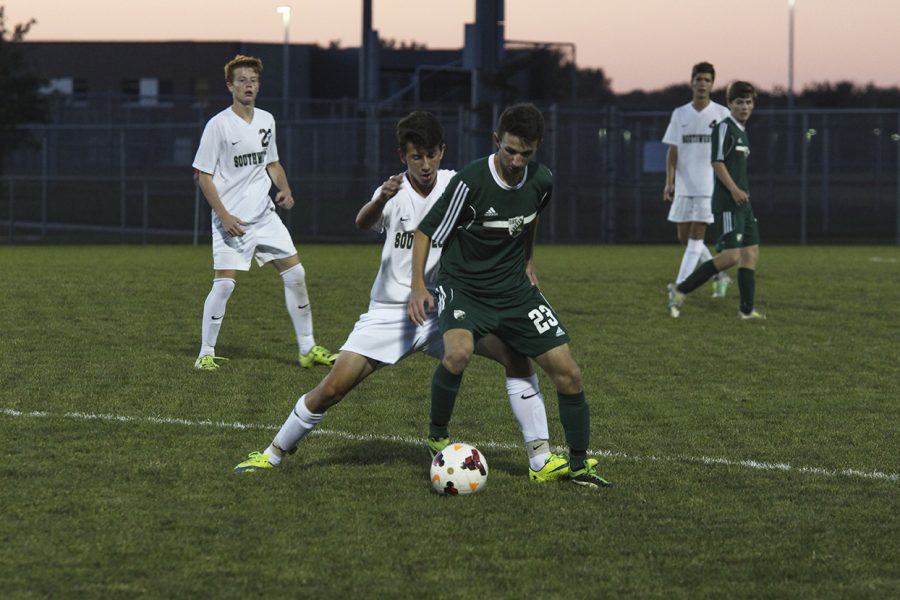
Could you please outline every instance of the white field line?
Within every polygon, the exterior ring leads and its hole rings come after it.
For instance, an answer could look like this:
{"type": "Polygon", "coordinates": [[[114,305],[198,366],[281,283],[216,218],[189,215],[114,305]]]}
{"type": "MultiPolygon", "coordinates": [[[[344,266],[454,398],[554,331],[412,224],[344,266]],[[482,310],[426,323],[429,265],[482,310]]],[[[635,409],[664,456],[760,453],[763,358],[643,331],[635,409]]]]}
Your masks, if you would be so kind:
{"type": "MultiPolygon", "coordinates": [[[[616,451],[602,450],[589,450],[590,455],[605,457],[636,462],[689,463],[742,468],[765,471],[793,472],[832,478],[845,477],[896,482],[900,480],[900,474],[869,470],[851,469],[838,470],[750,460],[739,460],[702,456],[638,456],[616,451]]],[[[211,427],[220,429],[277,431],[280,426],[260,424],[204,420],[189,420],[177,418],[134,416],[72,412],[57,414],[41,411],[25,412],[7,408],[0,408],[0,415],[11,417],[92,420],[127,423],[145,423],[194,427],[211,427]]],[[[405,436],[370,434],[355,434],[331,429],[317,428],[311,432],[315,435],[330,436],[353,441],[386,441],[418,446],[423,444],[423,439],[405,436]]],[[[472,443],[483,449],[517,450],[518,444],[482,440],[472,443]]],[[[561,453],[564,448],[558,447],[553,450],[561,453]]]]}

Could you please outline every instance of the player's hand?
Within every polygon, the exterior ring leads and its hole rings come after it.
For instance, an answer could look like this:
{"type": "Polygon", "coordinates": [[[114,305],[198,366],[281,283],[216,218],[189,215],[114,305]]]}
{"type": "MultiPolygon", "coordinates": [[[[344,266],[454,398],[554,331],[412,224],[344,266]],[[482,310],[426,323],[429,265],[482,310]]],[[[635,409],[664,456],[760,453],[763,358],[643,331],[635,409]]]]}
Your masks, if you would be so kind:
{"type": "Polygon", "coordinates": [[[294,205],[294,200],[290,191],[279,191],[276,195],[274,201],[276,206],[280,207],[284,209],[291,209],[294,205]]]}
{"type": "Polygon", "coordinates": [[[749,193],[740,189],[735,190],[737,191],[732,191],[732,197],[736,204],[740,206],[744,204],[749,203],[750,200],[749,193]]]}
{"type": "Polygon", "coordinates": [[[391,177],[383,183],[380,195],[380,202],[385,203],[397,194],[404,181],[404,174],[399,174],[391,177]]]}
{"type": "Polygon", "coordinates": [[[243,235],[244,231],[242,227],[245,223],[229,213],[224,214],[226,215],[218,215],[223,229],[228,235],[235,237],[239,237],[243,235]]]}
{"type": "Polygon", "coordinates": [[[408,315],[411,320],[419,325],[424,324],[427,318],[427,313],[434,310],[434,297],[428,290],[423,287],[418,289],[412,288],[408,305],[408,315]]]}
{"type": "Polygon", "coordinates": [[[664,189],[663,196],[663,201],[667,203],[671,203],[674,198],[674,185],[670,184],[667,184],[664,189]]]}
{"type": "Polygon", "coordinates": [[[534,268],[533,263],[530,259],[526,264],[526,274],[534,287],[539,287],[539,283],[534,268]]]}

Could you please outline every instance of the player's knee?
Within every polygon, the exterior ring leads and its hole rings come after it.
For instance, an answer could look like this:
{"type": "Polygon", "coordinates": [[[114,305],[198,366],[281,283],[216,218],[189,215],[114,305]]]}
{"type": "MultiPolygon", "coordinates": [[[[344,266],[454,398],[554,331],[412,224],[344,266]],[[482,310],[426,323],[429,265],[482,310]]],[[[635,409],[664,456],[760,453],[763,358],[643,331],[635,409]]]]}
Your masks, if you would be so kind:
{"type": "Polygon", "coordinates": [[[718,270],[721,271],[728,269],[736,265],[739,259],[739,253],[735,250],[725,250],[715,258],[715,264],[718,270]]]}
{"type": "Polygon", "coordinates": [[[308,407],[312,412],[323,413],[329,408],[340,402],[349,391],[345,385],[341,382],[330,378],[326,378],[307,396],[308,407]]]}
{"type": "Polygon", "coordinates": [[[553,374],[552,378],[556,388],[560,392],[568,394],[575,394],[583,391],[583,383],[582,374],[579,367],[574,362],[560,369],[553,374]]]}
{"type": "Polygon", "coordinates": [[[461,374],[465,369],[470,361],[472,352],[463,348],[456,348],[452,349],[446,348],[444,354],[442,361],[443,366],[449,371],[454,374],[461,374]]]}
{"type": "Polygon", "coordinates": [[[280,273],[285,285],[301,285],[305,284],[305,270],[302,264],[298,263],[296,266],[291,267],[280,273]]]}
{"type": "Polygon", "coordinates": [[[218,296],[223,300],[227,300],[232,293],[235,287],[235,280],[230,278],[217,278],[213,280],[211,294],[218,296]]]}

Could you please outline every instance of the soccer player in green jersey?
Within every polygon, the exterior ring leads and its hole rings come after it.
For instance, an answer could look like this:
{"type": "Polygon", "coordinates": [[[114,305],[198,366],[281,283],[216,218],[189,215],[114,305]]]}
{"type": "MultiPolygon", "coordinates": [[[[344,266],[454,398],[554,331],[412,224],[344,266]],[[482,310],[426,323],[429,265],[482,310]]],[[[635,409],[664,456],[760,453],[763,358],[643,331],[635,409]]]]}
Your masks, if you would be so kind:
{"type": "Polygon", "coordinates": [[[671,316],[678,317],[686,296],[719,272],[736,265],[740,298],[739,318],[746,320],[765,319],[765,315],[755,309],[755,275],[759,254],[759,235],[758,224],[750,202],[747,167],[750,151],[746,125],[753,110],[756,92],[752,84],[737,80],[727,88],[727,101],[731,114],[714,128],[712,135],[712,161],[715,179],[712,201],[714,220],[714,232],[720,254],[700,266],[683,283],[669,285],[668,306],[671,316]]]}
{"type": "Polygon", "coordinates": [[[425,285],[425,267],[431,245],[443,245],[436,293],[439,324],[445,350],[433,376],[429,445],[433,450],[449,442],[449,422],[465,368],[471,359],[476,341],[492,333],[520,354],[533,358],[552,380],[558,392],[559,412],[569,450],[569,482],[598,489],[612,485],[595,471],[596,460],[587,458],[590,435],[590,417],[580,370],[570,353],[568,333],[553,309],[537,287],[532,262],[539,213],[548,205],[552,191],[552,175],[547,167],[532,161],[544,136],[544,121],[541,112],[532,104],[517,104],[503,111],[494,138],[498,152],[469,164],[452,178],[442,196],[420,222],[413,241],[411,293],[408,308],[410,318],[419,325],[425,322],[436,301],[425,285]]]}
{"type": "MultiPolygon", "coordinates": [[[[418,222],[438,200],[456,172],[439,168],[445,152],[444,128],[433,114],[416,110],[398,122],[396,132],[400,160],[406,168],[405,172],[391,177],[376,189],[370,200],[361,208],[356,219],[357,228],[370,228],[385,234],[380,267],[372,287],[368,311],[360,317],[341,349],[333,368],[317,386],[300,397],[269,446],[262,452],[253,452],[233,470],[239,474],[275,469],[323,419],[327,411],[378,370],[398,363],[419,352],[440,358],[443,348],[437,317],[433,313],[424,324],[414,324],[407,317],[411,275],[411,245],[418,222]]],[[[479,341],[475,352],[503,364],[506,371],[506,387],[513,413],[521,429],[529,460],[529,479],[537,483],[553,481],[569,476],[569,464],[565,457],[551,453],[546,413],[536,374],[527,358],[514,353],[494,336],[486,336],[479,341]]],[[[426,282],[433,288],[439,257],[436,252],[428,262],[426,282]]]]}

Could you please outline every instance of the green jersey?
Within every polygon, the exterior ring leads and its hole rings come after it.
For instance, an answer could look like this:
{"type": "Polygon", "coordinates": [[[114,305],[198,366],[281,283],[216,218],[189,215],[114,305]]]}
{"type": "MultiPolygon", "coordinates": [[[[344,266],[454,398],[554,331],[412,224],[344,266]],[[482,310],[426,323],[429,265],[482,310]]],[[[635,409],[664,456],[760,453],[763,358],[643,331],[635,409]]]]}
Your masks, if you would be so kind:
{"type": "Polygon", "coordinates": [[[437,284],[456,288],[486,300],[502,300],[528,293],[532,285],[525,272],[525,244],[537,222],[538,215],[549,202],[552,191],[552,175],[548,168],[535,162],[528,164],[522,179],[516,187],[509,187],[494,167],[494,154],[469,164],[452,178],[443,194],[419,224],[419,229],[431,238],[433,244],[443,244],[437,284]]]}
{"type": "MultiPolygon", "coordinates": [[[[723,120],[713,129],[711,138],[712,162],[722,162],[735,183],[740,189],[749,192],[748,172],[747,165],[750,152],[748,135],[745,128],[730,116],[723,120]]],[[[732,197],[730,192],[718,178],[714,176],[715,181],[712,199],[712,212],[735,212],[738,208],[732,197]]]]}

